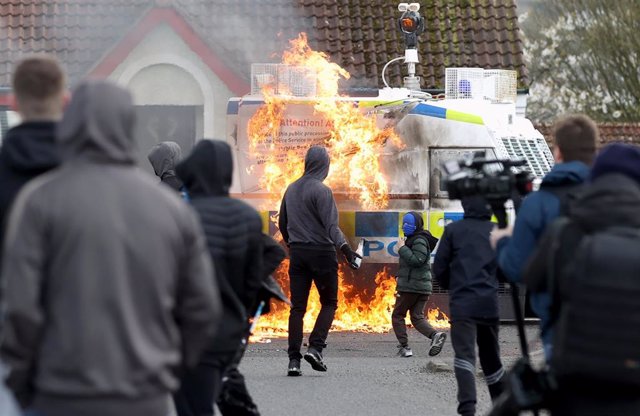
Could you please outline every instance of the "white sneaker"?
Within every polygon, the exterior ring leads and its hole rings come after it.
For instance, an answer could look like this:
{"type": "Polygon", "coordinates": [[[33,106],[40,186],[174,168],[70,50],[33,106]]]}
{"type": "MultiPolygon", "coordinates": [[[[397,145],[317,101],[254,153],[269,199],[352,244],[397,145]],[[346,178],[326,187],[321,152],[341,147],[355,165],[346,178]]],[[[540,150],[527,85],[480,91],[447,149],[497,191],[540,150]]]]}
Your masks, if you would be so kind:
{"type": "Polygon", "coordinates": [[[398,346],[398,351],[397,355],[401,357],[412,357],[413,355],[411,348],[407,346],[406,347],[400,346],[398,346]]]}

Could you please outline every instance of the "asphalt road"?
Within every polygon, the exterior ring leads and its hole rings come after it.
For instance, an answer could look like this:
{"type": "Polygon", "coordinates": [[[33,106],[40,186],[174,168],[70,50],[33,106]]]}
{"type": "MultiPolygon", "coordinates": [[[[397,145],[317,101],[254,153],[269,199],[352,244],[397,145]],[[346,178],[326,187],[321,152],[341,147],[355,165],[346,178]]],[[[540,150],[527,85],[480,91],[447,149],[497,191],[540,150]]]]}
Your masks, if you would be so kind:
{"type": "MultiPolygon", "coordinates": [[[[270,343],[250,345],[241,368],[247,379],[248,387],[263,416],[279,416],[400,415],[405,416],[456,415],[456,383],[452,365],[453,351],[449,340],[440,355],[432,358],[427,355],[429,342],[412,328],[409,334],[414,356],[410,358],[395,357],[397,342],[393,334],[369,334],[346,332],[334,332],[329,335],[328,347],[324,355],[329,371],[325,373],[316,372],[303,361],[303,377],[286,377],[287,360],[285,339],[274,339],[270,343]]],[[[506,367],[520,355],[516,326],[502,325],[500,335],[501,354],[506,367]]],[[[477,377],[478,405],[478,415],[484,414],[489,407],[489,396],[482,377],[477,377]]],[[[541,346],[537,338],[537,325],[528,325],[527,330],[530,348],[535,359],[541,360],[541,346]]]]}

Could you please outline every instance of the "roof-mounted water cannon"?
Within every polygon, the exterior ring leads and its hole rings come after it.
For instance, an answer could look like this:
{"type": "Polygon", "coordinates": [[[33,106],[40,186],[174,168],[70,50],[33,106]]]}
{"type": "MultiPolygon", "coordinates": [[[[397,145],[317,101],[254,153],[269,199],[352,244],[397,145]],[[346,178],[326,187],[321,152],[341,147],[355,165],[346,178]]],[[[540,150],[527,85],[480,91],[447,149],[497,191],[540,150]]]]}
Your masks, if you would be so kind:
{"type": "Polygon", "coordinates": [[[408,71],[408,76],[404,78],[404,87],[413,90],[420,90],[420,78],[415,76],[415,64],[419,62],[417,49],[418,37],[424,30],[424,19],[419,13],[420,3],[400,3],[397,8],[402,14],[398,21],[398,26],[404,37],[406,47],[404,61],[407,65],[408,71]]]}

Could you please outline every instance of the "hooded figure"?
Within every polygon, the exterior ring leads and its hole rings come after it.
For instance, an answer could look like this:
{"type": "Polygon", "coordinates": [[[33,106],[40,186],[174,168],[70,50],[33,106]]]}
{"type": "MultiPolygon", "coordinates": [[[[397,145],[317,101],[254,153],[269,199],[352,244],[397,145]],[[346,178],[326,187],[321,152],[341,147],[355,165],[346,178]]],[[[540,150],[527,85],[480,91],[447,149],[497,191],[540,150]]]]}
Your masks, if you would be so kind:
{"type": "Polygon", "coordinates": [[[209,251],[214,263],[217,281],[220,288],[223,307],[223,318],[215,336],[210,339],[208,346],[197,368],[183,377],[181,389],[175,396],[176,405],[179,416],[195,414],[213,414],[213,407],[221,388],[224,371],[231,363],[248,331],[248,311],[253,305],[263,281],[262,221],[258,213],[244,202],[229,196],[233,170],[231,147],[223,141],[202,139],[198,142],[189,156],[176,166],[176,172],[189,192],[191,204],[198,214],[206,236],[209,251]]]}
{"type": "Polygon", "coordinates": [[[420,333],[431,340],[429,355],[434,356],[440,353],[446,339],[446,334],[435,330],[425,318],[424,313],[429,297],[432,292],[432,277],[430,263],[431,253],[438,240],[425,230],[422,217],[418,212],[409,212],[403,216],[403,231],[406,237],[405,245],[398,250],[398,270],[396,278],[396,300],[392,314],[392,326],[399,343],[397,355],[404,357],[410,357],[414,354],[409,346],[405,320],[407,313],[409,312],[412,324],[420,333]]]}
{"type": "Polygon", "coordinates": [[[17,198],[11,213],[2,273],[6,278],[5,309],[6,327],[0,353],[10,369],[7,382],[24,407],[32,407],[36,413],[52,416],[72,415],[113,416],[169,413],[167,395],[179,385],[174,371],[182,366],[193,366],[216,327],[219,315],[219,297],[202,230],[194,213],[166,189],[160,188],[134,165],[134,109],[130,93],[105,81],[88,81],[79,85],[60,125],[58,139],[64,158],[63,166],[29,183],[17,198]]]}
{"type": "Polygon", "coordinates": [[[421,215],[416,212],[409,212],[403,216],[403,231],[406,237],[407,237],[405,244],[410,248],[417,237],[421,236],[427,239],[429,251],[433,252],[439,240],[435,237],[427,230],[424,229],[424,221],[421,215]]]}
{"type": "Polygon", "coordinates": [[[303,331],[303,319],[312,282],[314,282],[319,294],[322,307],[313,330],[309,338],[309,350],[304,357],[316,371],[327,371],[322,358],[322,351],[337,308],[337,296],[338,288],[336,247],[341,250],[351,267],[356,267],[354,263],[357,255],[347,243],[338,223],[338,212],[331,189],[322,183],[329,173],[330,159],[325,147],[313,146],[306,153],[304,175],[288,187],[281,204],[279,215],[279,228],[285,242],[290,248],[291,261],[289,271],[292,306],[289,321],[289,361],[288,376],[301,376],[300,362],[303,331]]]}
{"type": "Polygon", "coordinates": [[[148,154],[148,159],[152,166],[156,175],[161,179],[161,182],[169,186],[176,191],[180,191],[183,185],[179,178],[176,176],[175,167],[180,161],[182,157],[182,152],[180,147],[177,143],[170,141],[157,143],[148,154]]]}

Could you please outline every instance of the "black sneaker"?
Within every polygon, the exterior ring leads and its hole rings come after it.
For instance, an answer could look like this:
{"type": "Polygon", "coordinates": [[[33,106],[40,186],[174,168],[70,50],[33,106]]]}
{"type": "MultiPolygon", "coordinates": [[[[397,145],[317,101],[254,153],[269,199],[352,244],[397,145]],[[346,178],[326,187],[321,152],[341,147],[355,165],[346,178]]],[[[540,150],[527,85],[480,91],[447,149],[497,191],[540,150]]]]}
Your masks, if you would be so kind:
{"type": "Polygon", "coordinates": [[[292,377],[301,376],[302,374],[300,363],[300,360],[294,358],[289,360],[288,371],[287,375],[292,377]]]}
{"type": "Polygon", "coordinates": [[[434,356],[440,353],[444,345],[447,335],[445,332],[439,332],[435,334],[434,334],[428,354],[430,356],[434,356]]]}
{"type": "Polygon", "coordinates": [[[311,365],[314,370],[323,372],[327,372],[327,367],[323,361],[322,354],[314,349],[313,348],[309,348],[308,352],[304,355],[304,359],[311,365]]]}

